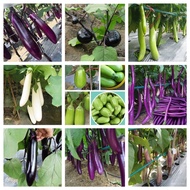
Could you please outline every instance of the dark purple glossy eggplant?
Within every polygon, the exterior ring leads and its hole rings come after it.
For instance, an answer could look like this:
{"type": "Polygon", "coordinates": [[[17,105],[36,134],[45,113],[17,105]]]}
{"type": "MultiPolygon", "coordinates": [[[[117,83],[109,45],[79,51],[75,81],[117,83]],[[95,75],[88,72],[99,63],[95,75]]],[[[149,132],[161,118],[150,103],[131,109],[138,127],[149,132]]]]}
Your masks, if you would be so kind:
{"type": "Polygon", "coordinates": [[[84,147],[83,139],[80,144],[77,148],[77,151],[78,155],[82,160],[83,158],[82,151],[84,147]]]}
{"type": "Polygon", "coordinates": [[[124,187],[125,185],[125,141],[121,141],[120,144],[122,148],[122,153],[121,154],[117,154],[117,158],[120,170],[121,180],[121,186],[124,187]]]}
{"type": "Polygon", "coordinates": [[[52,9],[57,19],[60,19],[62,15],[61,14],[60,10],[55,7],[52,7],[52,9]]]}
{"type": "Polygon", "coordinates": [[[31,130],[30,132],[29,143],[28,141],[27,155],[26,172],[26,179],[28,186],[32,186],[32,185],[34,181],[36,176],[37,166],[37,155],[38,145],[35,131],[31,130]]]}
{"type": "Polygon", "coordinates": [[[98,153],[98,149],[97,144],[95,140],[92,141],[92,145],[94,160],[94,164],[96,169],[99,175],[100,173],[100,175],[103,174],[104,170],[101,162],[100,157],[98,153]]]}
{"type": "Polygon", "coordinates": [[[4,58],[9,60],[10,58],[11,60],[11,55],[9,51],[5,45],[4,46],[4,58]]]}
{"type": "Polygon", "coordinates": [[[34,23],[36,32],[39,38],[42,38],[42,34],[39,28],[36,23],[35,21],[34,23]]]}
{"type": "Polygon", "coordinates": [[[10,25],[8,23],[6,19],[4,17],[4,28],[9,38],[11,38],[11,40],[15,41],[13,42],[18,42],[18,38],[15,33],[12,29],[10,25]]]}
{"type": "Polygon", "coordinates": [[[77,160],[77,171],[80,176],[82,173],[81,165],[81,161],[79,160],[77,160]]]}
{"type": "Polygon", "coordinates": [[[100,133],[102,145],[102,147],[104,147],[108,146],[108,142],[105,131],[104,129],[100,129],[100,133]]]}
{"type": "Polygon", "coordinates": [[[24,46],[32,56],[36,58],[37,60],[41,60],[42,56],[41,50],[40,49],[37,44],[33,39],[30,34],[29,30],[25,27],[23,22],[16,12],[12,10],[11,15],[11,21],[16,31],[24,46]]]}
{"type": "Polygon", "coordinates": [[[115,128],[111,128],[106,130],[106,134],[108,141],[109,144],[112,150],[115,154],[122,153],[121,147],[118,140],[116,135],[116,131],[115,128]]]}
{"type": "Polygon", "coordinates": [[[94,158],[93,152],[93,148],[92,144],[89,144],[88,147],[88,153],[87,157],[88,161],[88,171],[90,179],[93,180],[95,177],[95,169],[96,171],[95,167],[94,158]]]}
{"type": "Polygon", "coordinates": [[[49,40],[55,44],[57,43],[57,38],[53,30],[40,18],[34,13],[31,9],[27,8],[26,11],[29,15],[29,16],[43,32],[48,38],[49,40]]]}
{"type": "Polygon", "coordinates": [[[112,166],[114,166],[116,157],[116,154],[112,153],[110,156],[110,161],[112,166]]]}
{"type": "Polygon", "coordinates": [[[41,142],[42,146],[42,162],[49,154],[49,149],[48,140],[49,139],[45,138],[44,139],[43,138],[41,142]]]}
{"type": "Polygon", "coordinates": [[[62,136],[62,131],[59,131],[56,136],[56,143],[59,144],[62,136]]]}

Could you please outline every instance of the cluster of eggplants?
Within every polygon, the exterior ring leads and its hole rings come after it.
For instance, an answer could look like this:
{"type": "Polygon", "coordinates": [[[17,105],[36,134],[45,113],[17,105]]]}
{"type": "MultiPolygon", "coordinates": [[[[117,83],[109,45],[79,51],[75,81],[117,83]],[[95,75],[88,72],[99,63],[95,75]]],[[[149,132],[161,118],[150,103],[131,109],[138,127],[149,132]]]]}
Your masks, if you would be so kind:
{"type": "MultiPolygon", "coordinates": [[[[105,151],[109,149],[109,146],[112,150],[112,154],[110,157],[110,161],[113,166],[115,162],[116,157],[117,159],[120,170],[121,178],[121,186],[125,186],[125,141],[124,137],[119,140],[118,139],[116,135],[116,129],[111,128],[109,129],[97,129],[99,135],[100,133],[101,144],[102,148],[100,152],[99,150],[97,143],[97,139],[96,138],[92,138],[92,139],[88,138],[89,142],[88,144],[87,155],[88,166],[87,167],[90,180],[94,180],[96,170],[99,175],[104,174],[104,170],[100,155],[100,153],[105,151]]],[[[81,160],[76,161],[69,151],[67,158],[70,162],[71,161],[74,166],[79,174],[82,174],[81,164],[81,160]]],[[[84,148],[83,142],[83,140],[79,146],[78,146],[76,150],[80,159],[83,159],[83,154],[82,152],[84,148]]]]}
{"type": "Polygon", "coordinates": [[[27,160],[25,174],[26,172],[26,179],[28,186],[32,186],[33,183],[35,179],[37,170],[37,155],[38,145],[36,136],[36,132],[34,130],[30,129],[30,133],[29,138],[27,150],[27,160]]]}
{"type": "MultiPolygon", "coordinates": [[[[20,39],[22,43],[29,53],[38,60],[41,60],[42,58],[42,53],[41,48],[37,42],[36,43],[36,39],[32,33],[28,28],[28,25],[22,17],[17,13],[13,7],[10,7],[10,20],[16,32],[16,35],[13,31],[10,25],[9,26],[7,22],[4,18],[4,24],[5,30],[8,36],[10,36],[11,39],[16,42],[18,41],[17,34],[20,39]]],[[[40,18],[30,9],[29,8],[25,8],[25,12],[29,15],[30,18],[34,23],[37,33],[40,38],[42,37],[42,35],[41,31],[45,34],[50,41],[55,44],[57,43],[57,38],[53,30],[40,18]]],[[[4,48],[4,56],[6,59],[10,59],[10,56],[7,51],[5,47],[4,48]]]]}

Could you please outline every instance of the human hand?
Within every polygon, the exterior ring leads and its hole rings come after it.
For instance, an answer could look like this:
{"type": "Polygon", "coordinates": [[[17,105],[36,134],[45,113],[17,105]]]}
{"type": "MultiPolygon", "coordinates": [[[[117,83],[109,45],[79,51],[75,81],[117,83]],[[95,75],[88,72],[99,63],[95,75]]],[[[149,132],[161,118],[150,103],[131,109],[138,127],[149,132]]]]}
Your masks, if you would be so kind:
{"type": "Polygon", "coordinates": [[[36,131],[36,133],[37,141],[41,141],[42,139],[52,137],[53,135],[53,129],[51,128],[38,128],[36,131]]]}

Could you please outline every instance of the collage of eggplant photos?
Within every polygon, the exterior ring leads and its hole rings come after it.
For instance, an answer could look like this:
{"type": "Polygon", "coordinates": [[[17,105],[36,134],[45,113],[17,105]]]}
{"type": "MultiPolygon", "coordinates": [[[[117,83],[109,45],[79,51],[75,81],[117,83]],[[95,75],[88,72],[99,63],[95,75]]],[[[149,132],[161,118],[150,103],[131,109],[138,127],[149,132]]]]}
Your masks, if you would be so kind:
{"type": "Polygon", "coordinates": [[[184,3],[135,2],[123,0],[117,4],[111,0],[102,4],[90,3],[85,1],[71,2],[59,0],[55,3],[49,2],[40,3],[36,2],[18,3],[9,4],[1,2],[3,9],[3,63],[1,67],[2,75],[3,93],[1,99],[2,114],[3,152],[3,168],[1,183],[2,188],[23,187],[47,187],[75,189],[79,187],[106,187],[110,189],[121,187],[131,188],[138,187],[188,187],[187,159],[188,155],[187,146],[188,137],[187,100],[188,57],[187,50],[187,7],[188,2],[184,3]],[[128,102],[128,113],[126,113],[126,106],[128,102]],[[27,62],[22,66],[20,62],[27,62]]]}

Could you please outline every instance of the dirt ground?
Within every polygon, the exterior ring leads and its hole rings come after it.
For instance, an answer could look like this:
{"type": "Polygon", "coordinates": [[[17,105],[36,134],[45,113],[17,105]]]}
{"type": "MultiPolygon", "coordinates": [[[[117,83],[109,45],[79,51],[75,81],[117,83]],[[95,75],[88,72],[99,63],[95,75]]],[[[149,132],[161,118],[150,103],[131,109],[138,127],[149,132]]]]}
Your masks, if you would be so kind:
{"type": "MultiPolygon", "coordinates": [[[[70,40],[76,37],[77,35],[78,30],[82,29],[80,28],[82,27],[78,24],[72,24],[71,20],[66,14],[65,27],[65,60],[68,61],[80,61],[80,57],[85,54],[86,54],[90,55],[96,46],[96,44],[95,43],[83,44],[78,45],[74,47],[68,44],[69,40],[70,40]]],[[[120,32],[121,36],[121,40],[122,39],[120,43],[116,48],[118,55],[118,60],[121,61],[125,61],[125,27],[123,26],[117,26],[116,29],[120,32]]],[[[92,26],[97,26],[101,24],[102,25],[101,23],[94,22],[94,25],[92,26]]],[[[83,23],[86,27],[89,24],[85,22],[85,19],[83,23]]],[[[76,7],[79,5],[75,5],[76,7]]]]}
{"type": "Polygon", "coordinates": [[[119,167],[117,166],[105,166],[105,168],[104,168],[107,174],[107,177],[105,174],[99,175],[96,170],[96,173],[95,178],[93,181],[89,178],[87,166],[87,161],[82,161],[82,175],[80,175],[78,174],[76,169],[74,169],[74,167],[67,159],[65,162],[65,186],[79,186],[77,187],[84,186],[82,187],[86,186],[97,187],[97,186],[102,187],[120,187],[119,182],[120,184],[120,174],[119,167]]]}

